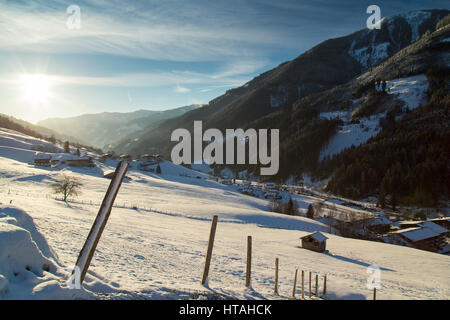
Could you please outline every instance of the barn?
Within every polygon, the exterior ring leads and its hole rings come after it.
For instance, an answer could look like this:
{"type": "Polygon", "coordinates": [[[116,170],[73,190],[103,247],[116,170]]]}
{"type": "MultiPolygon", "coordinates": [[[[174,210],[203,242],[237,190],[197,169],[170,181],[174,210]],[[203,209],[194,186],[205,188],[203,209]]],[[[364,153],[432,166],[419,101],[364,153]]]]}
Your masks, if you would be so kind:
{"type": "Polygon", "coordinates": [[[326,249],[326,243],[327,237],[321,233],[317,231],[317,232],[312,233],[299,238],[302,240],[302,247],[306,249],[311,250],[318,252],[324,252],[326,249]]]}

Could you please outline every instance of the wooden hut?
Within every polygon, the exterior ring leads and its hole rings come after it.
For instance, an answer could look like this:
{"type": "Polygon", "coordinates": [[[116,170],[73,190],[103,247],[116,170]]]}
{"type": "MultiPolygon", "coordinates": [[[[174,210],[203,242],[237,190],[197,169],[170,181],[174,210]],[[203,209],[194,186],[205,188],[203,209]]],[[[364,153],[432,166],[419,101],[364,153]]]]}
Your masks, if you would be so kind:
{"type": "Polygon", "coordinates": [[[312,233],[305,236],[299,238],[302,240],[302,247],[306,249],[312,250],[318,252],[324,252],[326,249],[326,241],[328,238],[321,233],[317,231],[317,232],[312,233]]]}

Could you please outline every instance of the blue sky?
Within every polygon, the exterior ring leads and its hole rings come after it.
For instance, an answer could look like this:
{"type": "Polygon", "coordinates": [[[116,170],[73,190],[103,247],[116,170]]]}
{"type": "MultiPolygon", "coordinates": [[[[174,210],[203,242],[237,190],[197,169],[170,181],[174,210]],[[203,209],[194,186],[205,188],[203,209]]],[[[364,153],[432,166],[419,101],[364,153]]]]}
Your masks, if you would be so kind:
{"type": "Polygon", "coordinates": [[[33,122],[50,117],[63,117],[108,111],[126,112],[140,109],[161,110],[197,103],[206,103],[231,88],[239,86],[261,73],[295,57],[324,40],[348,34],[365,27],[368,16],[365,9],[372,4],[378,4],[383,18],[416,9],[449,9],[448,1],[337,1],[325,0],[311,1],[265,0],[243,1],[194,0],[122,1],[115,0],[69,1],[16,1],[0,1],[0,112],[33,122]],[[69,15],[65,10],[74,3],[81,9],[81,29],[69,29],[66,25],[69,15]],[[30,81],[21,75],[40,74],[45,76],[30,81]],[[47,91],[44,97],[37,90],[47,91]]]}

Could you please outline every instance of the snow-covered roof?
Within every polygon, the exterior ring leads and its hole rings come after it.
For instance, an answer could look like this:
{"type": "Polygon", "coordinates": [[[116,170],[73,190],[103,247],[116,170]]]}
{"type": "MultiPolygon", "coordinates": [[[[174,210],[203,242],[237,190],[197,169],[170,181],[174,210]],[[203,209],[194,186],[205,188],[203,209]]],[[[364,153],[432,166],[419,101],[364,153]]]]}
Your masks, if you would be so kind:
{"type": "Polygon", "coordinates": [[[428,228],[432,230],[437,233],[442,234],[449,232],[446,228],[442,227],[439,225],[433,222],[429,221],[426,221],[420,224],[425,228],[428,228]]]}
{"type": "Polygon", "coordinates": [[[367,224],[367,225],[371,226],[382,225],[390,225],[392,223],[391,221],[384,217],[375,217],[377,218],[372,218],[368,219],[367,224]]]}
{"type": "Polygon", "coordinates": [[[412,241],[418,241],[427,239],[439,236],[444,234],[448,232],[448,230],[432,222],[426,221],[428,222],[422,222],[419,227],[415,227],[404,229],[397,231],[391,233],[396,234],[400,234],[408,239],[412,241]]]}
{"type": "Polygon", "coordinates": [[[321,242],[322,242],[328,239],[328,238],[321,233],[322,232],[317,231],[316,232],[306,235],[302,237],[299,238],[302,239],[307,237],[311,237],[315,239],[316,241],[321,242]]]}
{"type": "Polygon", "coordinates": [[[49,154],[43,153],[39,153],[34,155],[34,159],[47,159],[49,160],[53,157],[49,154]]]}
{"type": "Polygon", "coordinates": [[[37,153],[39,154],[35,154],[34,159],[46,159],[54,161],[70,161],[85,160],[89,160],[92,159],[88,156],[79,156],[81,157],[72,154],[66,153],[57,153],[53,154],[45,153],[37,153]]]}

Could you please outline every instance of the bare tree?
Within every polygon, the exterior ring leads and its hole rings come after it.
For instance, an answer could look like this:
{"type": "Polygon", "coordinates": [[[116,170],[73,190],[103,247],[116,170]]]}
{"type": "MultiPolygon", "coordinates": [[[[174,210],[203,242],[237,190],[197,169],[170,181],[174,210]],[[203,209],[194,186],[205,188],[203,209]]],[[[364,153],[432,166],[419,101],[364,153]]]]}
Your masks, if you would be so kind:
{"type": "Polygon", "coordinates": [[[82,185],[82,184],[77,178],[69,176],[62,174],[61,176],[56,179],[55,180],[52,185],[52,186],[54,193],[59,194],[63,194],[64,199],[62,200],[67,201],[67,197],[73,196],[77,196],[81,194],[81,190],[80,189],[82,185]]]}

